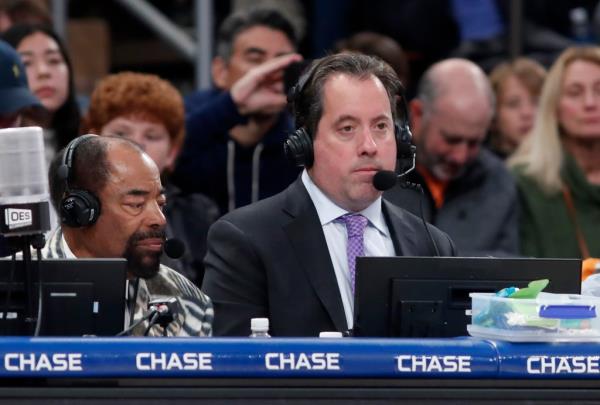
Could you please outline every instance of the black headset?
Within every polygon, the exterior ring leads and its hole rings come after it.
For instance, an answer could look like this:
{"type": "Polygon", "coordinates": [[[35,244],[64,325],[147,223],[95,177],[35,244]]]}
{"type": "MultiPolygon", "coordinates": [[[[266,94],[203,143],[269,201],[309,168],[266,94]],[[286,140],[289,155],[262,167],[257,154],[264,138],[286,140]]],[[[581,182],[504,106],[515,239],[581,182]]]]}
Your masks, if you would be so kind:
{"type": "MultiPolygon", "coordinates": [[[[310,82],[314,73],[319,63],[315,63],[300,77],[296,85],[291,88],[287,98],[296,120],[297,129],[287,137],[284,143],[284,151],[287,158],[297,166],[310,168],[314,164],[313,138],[306,127],[303,119],[307,116],[309,107],[308,102],[303,95],[306,84],[310,82]]],[[[401,87],[399,93],[401,99],[399,105],[400,112],[402,116],[395,122],[394,127],[397,151],[397,172],[401,174],[405,174],[412,170],[414,166],[416,148],[412,143],[412,135],[409,125],[409,116],[408,107],[405,98],[404,88],[401,87]]]]}
{"type": "Polygon", "coordinates": [[[65,184],[65,191],[60,204],[60,211],[61,223],[67,226],[75,228],[89,226],[96,222],[100,214],[101,205],[99,200],[92,192],[81,189],[72,189],[69,182],[72,181],[73,171],[74,155],[77,148],[80,144],[91,138],[97,136],[89,134],[80,136],[72,140],[67,146],[63,155],[62,163],[58,169],[58,175],[65,184]]]}

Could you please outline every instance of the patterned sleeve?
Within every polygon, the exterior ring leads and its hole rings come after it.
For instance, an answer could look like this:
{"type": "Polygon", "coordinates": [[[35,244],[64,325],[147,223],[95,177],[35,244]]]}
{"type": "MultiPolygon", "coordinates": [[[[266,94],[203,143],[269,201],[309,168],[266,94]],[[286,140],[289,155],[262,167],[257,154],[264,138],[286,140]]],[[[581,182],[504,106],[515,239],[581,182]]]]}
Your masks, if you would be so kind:
{"type": "Polygon", "coordinates": [[[182,306],[185,318],[179,333],[180,336],[211,336],[214,313],[212,302],[209,297],[190,281],[180,274],[173,270],[170,269],[166,274],[182,306]]]}

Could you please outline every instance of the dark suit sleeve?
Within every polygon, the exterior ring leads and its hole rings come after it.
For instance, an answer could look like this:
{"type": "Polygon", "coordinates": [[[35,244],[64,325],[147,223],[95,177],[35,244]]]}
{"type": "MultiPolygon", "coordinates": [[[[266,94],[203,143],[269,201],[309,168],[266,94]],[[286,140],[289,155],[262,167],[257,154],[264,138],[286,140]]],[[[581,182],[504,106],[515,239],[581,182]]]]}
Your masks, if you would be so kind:
{"type": "Polygon", "coordinates": [[[251,240],[248,235],[231,222],[221,219],[214,223],[209,231],[205,261],[205,276],[202,286],[203,291],[213,300],[215,315],[213,326],[213,336],[248,336],[250,332],[250,319],[254,317],[268,317],[265,274],[261,261],[254,248],[251,240]]]}

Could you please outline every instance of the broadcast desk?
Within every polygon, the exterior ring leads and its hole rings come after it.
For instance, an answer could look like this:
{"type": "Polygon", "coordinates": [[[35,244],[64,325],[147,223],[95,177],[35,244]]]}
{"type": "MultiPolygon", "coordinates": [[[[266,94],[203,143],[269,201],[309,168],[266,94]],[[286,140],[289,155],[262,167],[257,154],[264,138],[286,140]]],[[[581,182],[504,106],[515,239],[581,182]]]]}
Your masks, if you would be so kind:
{"type": "Polygon", "coordinates": [[[554,403],[600,401],[600,343],[510,343],[468,338],[442,339],[273,339],[168,338],[1,338],[0,343],[0,404],[9,403],[109,403],[113,404],[156,403],[309,403],[397,403],[401,402],[438,403],[531,403],[535,402],[554,403]]]}

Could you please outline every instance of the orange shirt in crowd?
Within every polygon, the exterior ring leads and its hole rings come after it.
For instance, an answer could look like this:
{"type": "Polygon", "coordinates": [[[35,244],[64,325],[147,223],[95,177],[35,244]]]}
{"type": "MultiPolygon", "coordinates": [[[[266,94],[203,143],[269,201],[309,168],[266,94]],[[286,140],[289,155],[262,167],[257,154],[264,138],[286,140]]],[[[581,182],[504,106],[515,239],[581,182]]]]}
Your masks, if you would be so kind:
{"type": "Polygon", "coordinates": [[[439,180],[432,175],[425,167],[421,165],[417,165],[417,169],[419,173],[423,178],[432,196],[436,209],[440,209],[444,203],[445,193],[449,182],[439,180]]]}

